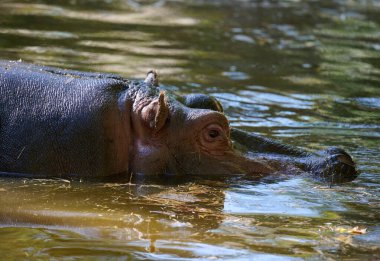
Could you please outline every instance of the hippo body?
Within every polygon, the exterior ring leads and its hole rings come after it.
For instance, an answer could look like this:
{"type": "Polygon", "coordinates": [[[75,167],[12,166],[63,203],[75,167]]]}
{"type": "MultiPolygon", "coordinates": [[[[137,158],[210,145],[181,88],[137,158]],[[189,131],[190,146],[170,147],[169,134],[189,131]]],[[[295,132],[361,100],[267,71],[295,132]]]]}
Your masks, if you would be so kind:
{"type": "Polygon", "coordinates": [[[78,175],[83,176],[101,176],[124,172],[128,172],[128,151],[131,138],[130,121],[127,117],[128,98],[125,104],[119,105],[118,101],[123,95],[127,96],[129,82],[119,77],[108,75],[59,70],[52,68],[16,63],[2,62],[0,68],[0,170],[6,172],[25,173],[32,173],[43,176],[78,175]]]}
{"type": "Polygon", "coordinates": [[[342,150],[334,148],[318,153],[311,153],[252,134],[230,128],[220,103],[213,98],[206,95],[190,95],[183,97],[172,95],[159,89],[155,72],[149,73],[145,81],[130,81],[114,74],[88,73],[34,65],[18,62],[0,61],[0,173],[7,174],[22,175],[36,177],[103,177],[118,174],[142,173],[148,175],[173,174],[177,175],[246,174],[261,176],[277,172],[292,172],[303,171],[311,173],[316,177],[336,182],[353,180],[357,175],[354,164],[350,156],[342,150]],[[250,151],[256,153],[250,156],[237,150],[235,144],[240,144],[250,151]],[[235,142],[234,146],[231,137],[235,142]]]}

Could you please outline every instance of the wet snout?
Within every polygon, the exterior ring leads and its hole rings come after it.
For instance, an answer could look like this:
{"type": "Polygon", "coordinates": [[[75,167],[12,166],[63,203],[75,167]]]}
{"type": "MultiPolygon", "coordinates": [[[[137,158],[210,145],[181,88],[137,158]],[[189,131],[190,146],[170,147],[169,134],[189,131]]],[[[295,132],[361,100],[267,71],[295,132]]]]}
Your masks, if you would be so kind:
{"type": "Polygon", "coordinates": [[[276,141],[250,133],[239,130],[231,129],[231,138],[235,143],[235,147],[241,148],[254,156],[255,160],[243,160],[245,169],[251,170],[257,168],[260,157],[262,165],[265,166],[268,170],[272,170],[272,173],[276,172],[287,173],[293,173],[300,170],[304,172],[309,173],[316,179],[325,181],[331,184],[347,182],[354,180],[358,175],[355,163],[352,158],[347,152],[340,148],[332,147],[322,151],[314,153],[292,146],[286,145],[276,141]]]}
{"type": "Polygon", "coordinates": [[[322,152],[322,156],[324,153],[324,164],[322,164],[321,174],[321,178],[327,181],[332,184],[335,183],[341,183],[348,182],[354,180],[358,176],[358,172],[356,168],[356,165],[351,156],[347,152],[342,149],[334,147],[332,147],[322,152]]]}

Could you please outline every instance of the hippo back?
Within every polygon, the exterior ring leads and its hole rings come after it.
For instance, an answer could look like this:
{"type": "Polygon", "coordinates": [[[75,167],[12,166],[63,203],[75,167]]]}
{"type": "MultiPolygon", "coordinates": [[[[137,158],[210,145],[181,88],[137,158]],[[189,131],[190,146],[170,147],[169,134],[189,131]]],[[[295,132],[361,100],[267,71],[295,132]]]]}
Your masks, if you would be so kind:
{"type": "Polygon", "coordinates": [[[32,65],[19,62],[0,61],[0,172],[26,173],[32,173],[37,176],[69,176],[73,175],[94,177],[120,173],[128,170],[128,143],[130,139],[128,132],[128,119],[125,111],[121,110],[118,104],[121,94],[125,92],[128,87],[128,81],[118,76],[110,74],[88,73],[32,65]]]}

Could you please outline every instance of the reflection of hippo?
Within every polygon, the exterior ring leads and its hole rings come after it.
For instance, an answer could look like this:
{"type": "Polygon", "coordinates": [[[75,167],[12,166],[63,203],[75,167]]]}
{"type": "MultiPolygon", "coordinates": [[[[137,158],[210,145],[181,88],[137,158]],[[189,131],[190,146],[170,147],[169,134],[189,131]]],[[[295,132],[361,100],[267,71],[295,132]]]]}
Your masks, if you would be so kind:
{"type": "Polygon", "coordinates": [[[154,72],[149,73],[144,82],[126,80],[118,76],[109,74],[89,73],[38,66],[16,62],[0,62],[0,171],[16,175],[61,177],[65,176],[100,177],[116,174],[134,173],[153,174],[182,174],[209,175],[238,174],[265,175],[277,172],[285,173],[303,171],[312,173],[315,177],[327,179],[332,182],[352,181],[357,175],[354,164],[350,156],[341,149],[333,148],[320,153],[313,154],[252,134],[230,128],[221,106],[215,99],[205,95],[191,95],[183,97],[177,97],[159,89],[157,78],[154,72]],[[236,148],[249,152],[244,153],[236,148]]]}

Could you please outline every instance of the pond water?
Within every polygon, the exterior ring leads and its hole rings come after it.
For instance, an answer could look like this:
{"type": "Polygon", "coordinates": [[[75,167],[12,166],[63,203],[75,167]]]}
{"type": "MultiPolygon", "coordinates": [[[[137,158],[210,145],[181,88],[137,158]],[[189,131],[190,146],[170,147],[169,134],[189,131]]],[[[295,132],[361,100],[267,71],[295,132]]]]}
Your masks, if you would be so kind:
{"type": "Polygon", "coordinates": [[[73,69],[118,73],[129,78],[142,78],[149,69],[155,68],[159,71],[163,87],[182,93],[200,92],[214,95],[221,100],[232,126],[313,150],[332,145],[342,147],[351,153],[357,162],[361,174],[354,182],[333,187],[300,177],[274,181],[250,181],[237,178],[219,181],[203,179],[165,184],[130,184],[31,179],[0,178],[0,252],[2,260],[39,259],[71,260],[75,259],[104,260],[152,259],[157,260],[219,259],[224,260],[380,259],[380,159],[380,2],[375,0],[342,1],[338,0],[320,1],[289,0],[285,1],[161,0],[1,0],[0,5],[0,58],[24,61],[73,69]]]}

